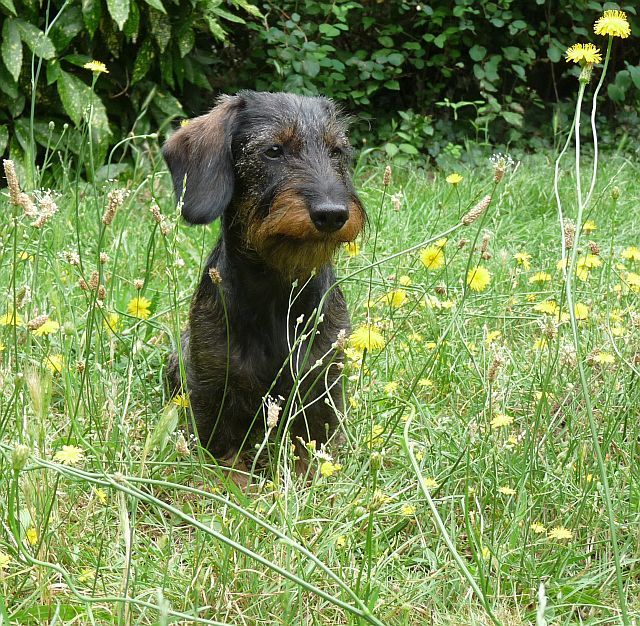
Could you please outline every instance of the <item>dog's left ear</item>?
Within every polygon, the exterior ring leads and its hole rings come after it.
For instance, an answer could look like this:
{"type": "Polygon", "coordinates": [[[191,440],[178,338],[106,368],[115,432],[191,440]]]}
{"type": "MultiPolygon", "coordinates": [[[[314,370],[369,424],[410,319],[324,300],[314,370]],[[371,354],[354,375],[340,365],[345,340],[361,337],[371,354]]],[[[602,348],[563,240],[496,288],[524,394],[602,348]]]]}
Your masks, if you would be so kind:
{"type": "Polygon", "coordinates": [[[182,214],[185,220],[193,224],[207,224],[220,217],[232,198],[234,189],[234,171],[231,150],[231,140],[237,112],[245,104],[241,96],[222,96],[215,107],[207,114],[193,119],[174,133],[163,146],[162,152],[172,176],[176,199],[183,199],[182,214]]]}

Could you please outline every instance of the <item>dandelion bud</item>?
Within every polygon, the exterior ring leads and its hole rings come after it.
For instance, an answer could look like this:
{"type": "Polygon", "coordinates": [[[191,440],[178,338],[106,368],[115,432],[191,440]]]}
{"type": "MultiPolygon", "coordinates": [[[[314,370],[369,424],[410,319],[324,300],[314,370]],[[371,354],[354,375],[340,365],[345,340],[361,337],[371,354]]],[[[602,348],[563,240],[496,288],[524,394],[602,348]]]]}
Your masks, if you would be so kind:
{"type": "Polygon", "coordinates": [[[383,178],[383,184],[386,188],[391,182],[391,178],[392,172],[391,168],[388,164],[385,168],[383,178]]]}
{"type": "Polygon", "coordinates": [[[216,267],[210,267],[208,271],[210,278],[215,285],[220,285],[222,281],[221,275],[220,274],[216,267]]]}
{"type": "Polygon", "coordinates": [[[17,472],[21,471],[24,467],[29,459],[31,452],[30,448],[23,444],[17,444],[12,451],[11,459],[12,465],[13,470],[17,472]]]}
{"type": "Polygon", "coordinates": [[[471,224],[478,219],[491,203],[492,197],[491,195],[486,195],[462,218],[462,224],[466,226],[471,224]]]}
{"type": "Polygon", "coordinates": [[[383,462],[383,454],[378,451],[372,451],[370,459],[370,465],[373,470],[381,469],[383,462]]]}
{"type": "Polygon", "coordinates": [[[133,283],[136,290],[139,291],[143,288],[144,284],[144,281],[141,279],[134,279],[133,283]]]}
{"type": "Polygon", "coordinates": [[[55,123],[54,121],[50,121],[48,125],[49,130],[52,131],[55,129],[55,123]]]}
{"type": "Polygon", "coordinates": [[[619,199],[621,192],[620,193],[620,188],[618,186],[614,186],[611,190],[611,198],[615,201],[619,199]]]}
{"type": "Polygon", "coordinates": [[[570,220],[566,220],[564,226],[564,241],[566,249],[572,249],[575,242],[576,226],[574,222],[570,220]]]}
{"type": "Polygon", "coordinates": [[[44,314],[39,316],[28,322],[27,327],[30,331],[36,330],[42,326],[48,321],[49,317],[48,315],[44,314]]]}

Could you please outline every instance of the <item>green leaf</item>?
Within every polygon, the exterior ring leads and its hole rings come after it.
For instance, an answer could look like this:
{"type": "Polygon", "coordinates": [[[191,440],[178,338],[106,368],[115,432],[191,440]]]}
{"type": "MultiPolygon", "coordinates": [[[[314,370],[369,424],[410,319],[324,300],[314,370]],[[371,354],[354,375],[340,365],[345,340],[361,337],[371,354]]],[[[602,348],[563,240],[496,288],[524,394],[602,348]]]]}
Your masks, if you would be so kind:
{"type": "Polygon", "coordinates": [[[342,32],[336,28],[332,25],[328,24],[321,24],[319,27],[319,31],[326,36],[332,38],[339,36],[342,32]]]}
{"type": "Polygon", "coordinates": [[[101,0],[82,0],[82,12],[84,24],[92,38],[99,25],[102,11],[101,10],[101,0]]]}
{"type": "Polygon", "coordinates": [[[550,60],[555,63],[559,62],[562,57],[562,51],[557,47],[552,45],[548,47],[547,51],[547,55],[550,60]]]}
{"type": "Polygon", "coordinates": [[[19,30],[15,19],[5,19],[2,30],[2,38],[1,51],[2,59],[7,69],[16,82],[21,72],[23,51],[22,50],[22,43],[19,30]]]}
{"type": "Polygon", "coordinates": [[[135,42],[137,38],[140,22],[140,10],[137,2],[133,0],[130,4],[129,14],[123,28],[124,35],[135,42]]]}
{"type": "Polygon", "coordinates": [[[132,76],[131,83],[134,84],[143,78],[147,73],[150,68],[155,56],[155,51],[151,39],[147,38],[141,46],[135,61],[132,76]]]}
{"type": "Polygon", "coordinates": [[[171,25],[167,16],[155,10],[149,10],[149,19],[150,29],[155,39],[161,54],[164,53],[171,39],[171,25]]]}
{"type": "Polygon", "coordinates": [[[18,98],[18,89],[17,84],[3,64],[0,64],[0,90],[8,96],[10,100],[14,100],[18,98]]]}
{"type": "Polygon", "coordinates": [[[521,127],[523,123],[523,116],[519,113],[508,111],[503,111],[501,114],[504,120],[509,124],[513,126],[521,127]]]}
{"type": "Polygon", "coordinates": [[[318,75],[320,69],[320,65],[316,59],[310,58],[306,58],[302,63],[302,68],[305,74],[306,74],[312,78],[318,75]]]}
{"type": "Polygon", "coordinates": [[[57,51],[63,51],[68,45],[84,28],[83,16],[80,8],[76,6],[70,6],[59,15],[50,31],[50,37],[57,51]]]}
{"type": "Polygon", "coordinates": [[[384,87],[390,90],[399,91],[400,89],[400,85],[398,81],[396,80],[388,80],[384,83],[384,87]]]}
{"type": "Polygon", "coordinates": [[[118,29],[122,31],[124,24],[129,16],[130,4],[130,0],[106,0],[109,13],[118,26],[118,29]]]}
{"type": "Polygon", "coordinates": [[[472,59],[477,62],[482,60],[486,56],[487,50],[486,48],[480,45],[476,44],[469,50],[469,54],[472,59]]]}
{"type": "Polygon", "coordinates": [[[180,30],[177,36],[178,49],[181,57],[184,57],[192,50],[195,43],[195,35],[192,28],[190,24],[188,24],[180,30]]]}
{"type": "Polygon", "coordinates": [[[394,144],[390,143],[385,143],[384,148],[386,152],[390,157],[394,157],[398,152],[399,151],[398,147],[394,144]]]}
{"type": "Polygon", "coordinates": [[[16,22],[22,39],[35,55],[46,60],[53,58],[55,55],[55,47],[49,38],[43,32],[33,25],[19,18],[16,22]]]}
{"type": "Polygon", "coordinates": [[[626,68],[635,87],[640,90],[640,66],[633,66],[626,62],[625,61],[626,68]]]}
{"type": "Polygon", "coordinates": [[[166,9],[165,9],[163,4],[162,4],[161,0],[145,0],[146,3],[153,8],[165,14],[166,14],[166,9]]]}
{"type": "Polygon", "coordinates": [[[158,91],[154,97],[153,102],[163,114],[170,118],[185,117],[185,112],[180,102],[170,94],[158,91]]]}
{"type": "Polygon", "coordinates": [[[414,155],[418,155],[419,151],[412,145],[407,143],[401,143],[399,147],[401,152],[402,151],[406,154],[414,155]]]}
{"type": "Polygon", "coordinates": [[[246,21],[242,18],[222,9],[214,7],[210,10],[216,15],[224,19],[233,23],[246,24],[246,21]]]}
{"type": "Polygon", "coordinates": [[[0,125],[0,154],[4,153],[8,143],[8,139],[9,135],[6,125],[0,125]]]}
{"type": "Polygon", "coordinates": [[[13,0],[0,0],[0,6],[4,7],[10,13],[16,17],[17,13],[14,5],[13,0]]]}

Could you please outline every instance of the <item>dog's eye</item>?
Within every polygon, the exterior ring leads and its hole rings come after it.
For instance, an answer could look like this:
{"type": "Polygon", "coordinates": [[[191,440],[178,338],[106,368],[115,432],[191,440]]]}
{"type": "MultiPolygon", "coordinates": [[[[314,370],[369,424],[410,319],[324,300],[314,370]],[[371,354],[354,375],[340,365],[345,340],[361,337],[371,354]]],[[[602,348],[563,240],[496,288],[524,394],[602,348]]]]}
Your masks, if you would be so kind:
{"type": "Polygon", "coordinates": [[[330,149],[330,156],[333,158],[341,158],[344,153],[343,149],[341,147],[335,146],[330,149]]]}
{"type": "Polygon", "coordinates": [[[283,150],[281,146],[277,145],[272,145],[264,152],[265,156],[270,159],[277,159],[283,156],[283,150]]]}

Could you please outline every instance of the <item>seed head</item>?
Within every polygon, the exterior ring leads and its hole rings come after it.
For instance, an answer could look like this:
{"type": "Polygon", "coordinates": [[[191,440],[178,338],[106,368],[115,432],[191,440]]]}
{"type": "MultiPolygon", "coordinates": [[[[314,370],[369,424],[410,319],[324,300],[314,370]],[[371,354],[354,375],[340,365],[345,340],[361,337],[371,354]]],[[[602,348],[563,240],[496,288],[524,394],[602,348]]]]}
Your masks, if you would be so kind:
{"type": "Polygon", "coordinates": [[[269,396],[267,399],[267,411],[266,424],[268,431],[276,427],[278,422],[279,417],[281,410],[281,406],[279,401],[269,396]]]}
{"type": "Polygon", "coordinates": [[[32,331],[36,330],[41,327],[44,323],[48,321],[49,316],[45,314],[36,317],[28,322],[27,328],[32,331]]]}
{"type": "Polygon", "coordinates": [[[392,171],[391,167],[388,164],[385,168],[383,178],[383,184],[386,188],[391,183],[391,179],[392,171]]]}
{"type": "Polygon", "coordinates": [[[220,274],[216,267],[211,267],[208,272],[210,277],[210,278],[215,285],[220,285],[222,281],[221,275],[220,274]]]}
{"type": "Polygon", "coordinates": [[[471,224],[477,220],[481,216],[491,203],[492,197],[491,195],[486,195],[462,218],[462,224],[466,226],[471,224]]]}
{"type": "Polygon", "coordinates": [[[575,241],[576,227],[575,223],[571,220],[566,220],[564,224],[564,240],[566,249],[569,250],[573,248],[575,241]]]}
{"type": "Polygon", "coordinates": [[[618,186],[614,186],[611,190],[611,197],[614,201],[618,200],[621,194],[620,189],[618,186]]]}
{"type": "Polygon", "coordinates": [[[144,284],[144,280],[140,279],[134,279],[133,283],[136,290],[139,291],[143,288],[144,284]]]}
{"type": "Polygon", "coordinates": [[[121,189],[114,189],[108,193],[108,202],[107,207],[102,217],[103,224],[107,225],[111,224],[119,207],[121,207],[128,194],[127,190],[121,189]]]}
{"type": "Polygon", "coordinates": [[[95,270],[91,273],[88,284],[88,288],[93,291],[97,290],[99,283],[99,273],[95,270]]]}
{"type": "Polygon", "coordinates": [[[14,471],[18,472],[22,470],[28,461],[31,454],[31,449],[27,446],[23,444],[17,444],[12,451],[11,457],[12,467],[14,471]]]}
{"type": "Polygon", "coordinates": [[[107,254],[103,252],[101,252],[99,256],[99,260],[101,264],[106,264],[109,260],[109,258],[107,254]]]}
{"type": "Polygon", "coordinates": [[[599,256],[601,251],[599,246],[596,242],[592,241],[589,241],[588,244],[589,249],[591,253],[595,256],[599,256]]]}

